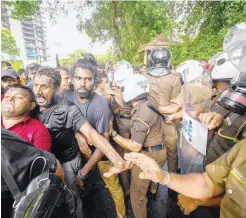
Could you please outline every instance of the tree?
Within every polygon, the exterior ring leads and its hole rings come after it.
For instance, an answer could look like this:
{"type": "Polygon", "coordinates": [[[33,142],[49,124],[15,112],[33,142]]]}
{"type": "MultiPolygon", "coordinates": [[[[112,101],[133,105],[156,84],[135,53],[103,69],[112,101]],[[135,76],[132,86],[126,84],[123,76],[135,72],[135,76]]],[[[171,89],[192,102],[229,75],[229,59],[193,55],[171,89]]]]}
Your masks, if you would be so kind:
{"type": "Polygon", "coordinates": [[[83,54],[87,53],[87,51],[83,49],[79,49],[75,50],[73,53],[69,53],[67,54],[65,59],[61,60],[61,62],[63,66],[70,66],[74,63],[79,59],[83,59],[83,54]]]}
{"type": "Polygon", "coordinates": [[[18,47],[16,46],[16,42],[14,38],[11,34],[9,30],[6,28],[2,28],[1,31],[1,48],[2,52],[7,54],[12,58],[10,59],[14,59],[14,57],[19,55],[20,51],[18,47]]]}
{"type": "Polygon", "coordinates": [[[139,46],[146,44],[158,34],[162,33],[166,36],[172,36],[172,20],[170,14],[171,13],[170,9],[165,2],[145,2],[135,1],[129,2],[119,1],[115,2],[105,1],[101,1],[94,4],[93,9],[92,17],[88,18],[80,17],[80,21],[77,28],[81,31],[85,31],[92,40],[92,42],[99,41],[106,42],[104,41],[113,40],[114,48],[113,52],[117,59],[125,59],[131,61],[133,64],[142,62],[142,58],[140,53],[138,53],[139,46]]]}
{"type": "Polygon", "coordinates": [[[22,20],[30,20],[35,13],[40,7],[41,1],[30,0],[27,0],[23,1],[1,1],[1,6],[4,7],[10,8],[11,13],[11,17],[15,19],[22,20]]]}

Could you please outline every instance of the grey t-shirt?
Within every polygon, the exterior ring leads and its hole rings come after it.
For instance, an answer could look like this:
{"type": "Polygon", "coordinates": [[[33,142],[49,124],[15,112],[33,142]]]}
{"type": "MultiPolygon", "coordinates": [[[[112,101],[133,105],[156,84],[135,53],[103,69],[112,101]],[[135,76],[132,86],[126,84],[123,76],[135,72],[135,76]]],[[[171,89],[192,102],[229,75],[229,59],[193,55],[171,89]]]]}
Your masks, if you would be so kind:
{"type": "Polygon", "coordinates": [[[66,98],[69,101],[73,103],[79,107],[84,117],[86,117],[87,121],[101,134],[105,132],[109,132],[109,127],[110,113],[108,105],[106,101],[103,97],[98,95],[97,93],[93,93],[89,100],[87,102],[83,103],[80,102],[79,99],[77,92],[67,92],[62,94],[62,96],[66,98]]]}

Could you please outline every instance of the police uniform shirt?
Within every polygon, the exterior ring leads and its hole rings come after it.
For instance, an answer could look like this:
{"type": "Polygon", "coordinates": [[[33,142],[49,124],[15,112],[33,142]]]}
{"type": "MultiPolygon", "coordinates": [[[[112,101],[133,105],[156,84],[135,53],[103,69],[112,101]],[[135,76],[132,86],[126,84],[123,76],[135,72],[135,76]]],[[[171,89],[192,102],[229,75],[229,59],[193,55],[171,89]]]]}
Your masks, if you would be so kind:
{"type": "Polygon", "coordinates": [[[184,101],[184,88],[187,88],[187,99],[189,99],[189,103],[190,105],[194,105],[210,100],[212,92],[212,90],[207,87],[207,86],[194,83],[189,83],[191,84],[186,84],[186,87],[182,86],[181,92],[179,94],[176,98],[171,100],[172,103],[175,103],[179,105],[181,109],[182,107],[183,109],[184,101]]]}
{"type": "Polygon", "coordinates": [[[164,135],[163,137],[161,122],[162,122],[162,118],[156,113],[147,106],[150,101],[145,99],[142,99],[138,104],[134,106],[132,110],[131,127],[131,140],[132,140],[144,146],[145,147],[151,147],[160,144],[162,144],[164,140],[164,135]]]}
{"type": "Polygon", "coordinates": [[[109,132],[109,128],[110,112],[108,105],[106,101],[103,97],[98,95],[97,93],[93,92],[90,98],[87,102],[83,103],[80,102],[79,97],[77,92],[68,92],[61,95],[63,96],[61,97],[66,99],[77,106],[80,110],[82,114],[92,126],[96,129],[99,134],[102,134],[106,132],[109,132]]]}
{"type": "Polygon", "coordinates": [[[246,138],[237,143],[230,151],[226,153],[214,162],[206,166],[206,172],[212,182],[218,186],[225,188],[225,195],[221,203],[220,208],[220,218],[246,218],[246,154],[246,138]]]}
{"type": "Polygon", "coordinates": [[[51,151],[57,158],[61,162],[66,162],[70,161],[75,158],[79,151],[79,147],[75,138],[75,132],[80,130],[81,126],[88,120],[84,117],[77,106],[63,100],[62,102],[40,112],[38,116],[38,119],[45,124],[46,127],[49,131],[52,137],[52,144],[51,151]]]}
{"type": "Polygon", "coordinates": [[[155,77],[148,74],[145,75],[147,80],[149,81],[150,86],[149,99],[159,107],[160,106],[165,106],[170,104],[172,99],[176,98],[180,92],[181,86],[180,80],[178,75],[173,73],[163,76],[159,77],[155,77]]]}

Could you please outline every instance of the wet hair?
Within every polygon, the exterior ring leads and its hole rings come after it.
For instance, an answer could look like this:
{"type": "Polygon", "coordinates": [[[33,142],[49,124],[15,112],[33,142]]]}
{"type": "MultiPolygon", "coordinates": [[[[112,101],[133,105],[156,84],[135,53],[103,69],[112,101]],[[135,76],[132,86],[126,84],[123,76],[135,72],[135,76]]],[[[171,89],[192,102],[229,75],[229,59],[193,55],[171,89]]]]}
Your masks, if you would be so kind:
{"type": "Polygon", "coordinates": [[[72,77],[74,77],[75,70],[78,68],[82,69],[86,69],[91,71],[93,75],[95,83],[96,84],[97,84],[99,80],[100,82],[100,74],[97,70],[97,66],[93,64],[94,63],[90,61],[85,59],[79,59],[73,66],[71,70],[72,77]]]}
{"type": "Polygon", "coordinates": [[[40,67],[36,73],[35,78],[37,75],[42,76],[46,76],[52,79],[53,84],[55,89],[59,89],[61,82],[61,76],[59,72],[50,67],[40,67]]]}
{"type": "Polygon", "coordinates": [[[12,66],[9,62],[5,61],[1,61],[1,69],[8,67],[8,68],[12,68],[12,66]]]}
{"type": "Polygon", "coordinates": [[[19,84],[14,84],[16,85],[11,85],[7,87],[6,86],[5,92],[6,94],[8,90],[13,89],[22,89],[27,91],[30,95],[30,102],[35,102],[35,96],[33,92],[29,87],[19,84]]]}
{"type": "Polygon", "coordinates": [[[20,74],[25,73],[25,70],[21,68],[21,70],[20,68],[17,72],[17,74],[22,75],[20,74]]]}

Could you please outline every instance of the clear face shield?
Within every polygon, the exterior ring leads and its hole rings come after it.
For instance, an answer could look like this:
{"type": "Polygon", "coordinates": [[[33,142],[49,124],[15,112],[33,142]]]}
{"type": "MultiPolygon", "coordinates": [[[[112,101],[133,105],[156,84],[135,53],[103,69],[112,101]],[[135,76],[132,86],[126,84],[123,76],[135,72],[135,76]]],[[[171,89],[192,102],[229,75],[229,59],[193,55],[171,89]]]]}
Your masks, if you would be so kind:
{"type": "Polygon", "coordinates": [[[184,97],[183,118],[182,137],[181,150],[182,156],[181,163],[181,169],[182,173],[203,172],[203,164],[204,158],[206,154],[206,150],[208,134],[208,129],[202,124],[198,118],[198,116],[202,113],[208,112],[209,110],[212,93],[212,80],[209,73],[205,71],[203,74],[193,73],[186,71],[184,74],[184,97]]]}

